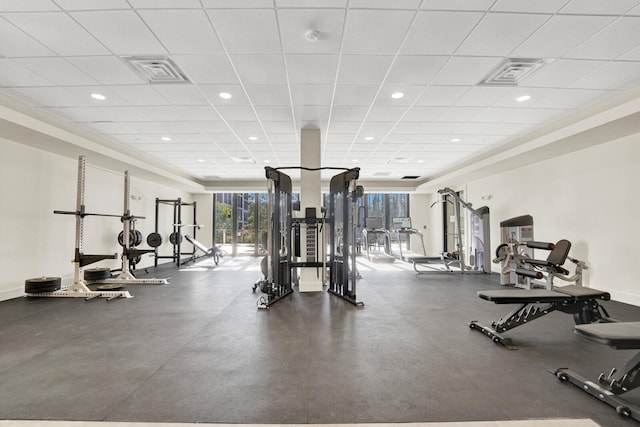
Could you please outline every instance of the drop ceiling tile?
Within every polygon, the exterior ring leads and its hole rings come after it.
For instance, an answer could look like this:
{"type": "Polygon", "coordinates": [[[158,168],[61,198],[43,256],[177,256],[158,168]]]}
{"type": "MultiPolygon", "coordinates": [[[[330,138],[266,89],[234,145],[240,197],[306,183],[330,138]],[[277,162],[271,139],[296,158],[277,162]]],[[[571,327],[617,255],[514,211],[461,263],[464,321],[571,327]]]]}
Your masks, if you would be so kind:
{"type": "Polygon", "coordinates": [[[382,120],[383,121],[396,121],[400,120],[403,115],[407,112],[407,106],[374,106],[370,111],[367,117],[367,120],[372,121],[382,120]]]}
{"type": "Polygon", "coordinates": [[[581,109],[598,101],[613,95],[614,91],[596,90],[568,89],[557,89],[551,94],[543,98],[534,104],[536,108],[575,109],[581,109]]]}
{"type": "Polygon", "coordinates": [[[349,8],[355,9],[359,8],[382,9],[416,9],[420,4],[422,0],[395,0],[391,2],[387,0],[349,0],[349,8]]]}
{"type": "Polygon", "coordinates": [[[94,85],[98,82],[81,71],[68,62],[61,58],[57,57],[49,57],[47,58],[22,58],[13,60],[18,64],[28,69],[32,72],[57,85],[94,85]]]}
{"type": "Polygon", "coordinates": [[[639,46],[640,44],[640,17],[622,17],[617,20],[571,51],[565,56],[568,58],[593,59],[614,59],[630,50],[639,46]]]}
{"type": "Polygon", "coordinates": [[[231,55],[231,60],[242,82],[246,84],[254,83],[267,84],[283,84],[287,83],[284,65],[284,60],[282,55],[231,55]]]}
{"type": "Polygon", "coordinates": [[[567,2],[567,0],[538,0],[534,2],[527,0],[497,0],[495,4],[491,7],[491,11],[510,12],[535,13],[547,13],[556,14],[567,2]]]}
{"type": "Polygon", "coordinates": [[[393,56],[387,55],[348,55],[346,54],[341,56],[340,64],[340,68],[338,76],[338,84],[355,84],[359,85],[374,84],[380,84],[383,80],[393,60],[393,56]],[[362,73],[362,70],[367,70],[367,73],[362,73]]]}
{"type": "Polygon", "coordinates": [[[539,104],[539,102],[556,92],[557,89],[545,87],[538,87],[518,86],[520,87],[511,88],[511,91],[507,91],[503,97],[490,104],[493,106],[499,107],[522,108],[546,108],[539,104]],[[526,95],[531,96],[530,100],[518,102],[516,98],[526,95]]]}
{"type": "Polygon", "coordinates": [[[142,107],[137,107],[139,112],[144,115],[147,120],[156,121],[184,121],[188,119],[181,114],[175,107],[171,106],[144,106],[142,107]]]}
{"type": "MultiPolygon", "coordinates": [[[[327,137],[331,137],[334,133],[349,133],[354,135],[358,132],[361,127],[362,123],[360,122],[347,122],[336,120],[333,117],[328,124],[328,128],[326,132],[327,137]]],[[[322,138],[325,139],[324,133],[322,138]]]]}
{"type": "Polygon", "coordinates": [[[568,86],[572,88],[612,90],[619,89],[627,89],[640,83],[640,62],[619,62],[613,61],[606,64],[594,71],[577,80],[568,86]]]}
{"type": "Polygon", "coordinates": [[[55,11],[60,10],[56,4],[50,0],[32,0],[28,1],[22,0],[2,0],[0,3],[0,12],[17,12],[40,11],[55,11]]]}
{"type": "Polygon", "coordinates": [[[431,10],[460,10],[483,11],[489,8],[496,0],[424,0],[422,4],[422,9],[431,10]]]}
{"type": "Polygon", "coordinates": [[[66,14],[61,12],[53,13],[49,12],[43,13],[18,13],[5,15],[6,19],[39,42],[60,55],[100,55],[109,54],[109,51],[85,30],[66,14]],[[59,30],[64,27],[64,31],[59,30]]]}
{"type": "Polygon", "coordinates": [[[413,11],[384,10],[365,10],[355,9],[348,12],[343,43],[343,53],[393,54],[397,52],[415,14],[413,11]]]}
{"type": "Polygon", "coordinates": [[[291,101],[288,86],[283,84],[248,84],[244,86],[252,105],[272,105],[276,106],[281,105],[290,105],[291,101]]]}
{"type": "Polygon", "coordinates": [[[358,122],[363,121],[368,111],[368,108],[363,106],[333,106],[331,113],[331,120],[334,120],[342,122],[358,122]]]}
{"type": "Polygon", "coordinates": [[[208,84],[199,86],[203,94],[212,105],[220,106],[231,105],[248,105],[249,101],[241,85],[233,85],[229,84],[223,85],[208,84]],[[223,92],[228,93],[233,96],[229,99],[222,99],[219,94],[223,92]]]}
{"type": "Polygon", "coordinates": [[[205,8],[251,8],[249,9],[258,8],[273,8],[274,4],[272,0],[209,0],[202,0],[202,4],[203,4],[205,8]]]}
{"type": "Polygon", "coordinates": [[[141,111],[134,107],[63,107],[54,109],[43,108],[43,111],[49,111],[55,114],[61,114],[75,122],[128,122],[145,121],[146,117],[141,111]]]}
{"type": "Polygon", "coordinates": [[[496,123],[535,124],[546,121],[552,118],[560,116],[566,112],[558,109],[534,109],[530,108],[514,109],[493,107],[484,109],[471,120],[472,122],[489,123],[496,123]]]}
{"type": "Polygon", "coordinates": [[[453,108],[447,108],[438,118],[439,121],[446,122],[464,122],[472,120],[476,116],[484,109],[477,107],[455,107],[453,108]]]}
{"type": "Polygon", "coordinates": [[[421,85],[426,85],[435,77],[442,67],[447,61],[449,57],[441,56],[398,56],[395,61],[385,81],[388,84],[398,83],[408,85],[414,84],[421,85]]]}
{"type": "Polygon", "coordinates": [[[17,63],[12,60],[0,57],[0,85],[8,87],[39,86],[52,86],[53,83],[36,74],[24,66],[17,63]]]}
{"type": "Polygon", "coordinates": [[[486,75],[502,62],[503,58],[481,57],[452,57],[444,66],[438,75],[434,79],[432,84],[437,85],[475,85],[485,78],[486,75]]]}
{"type": "Polygon", "coordinates": [[[482,13],[470,12],[449,12],[431,11],[429,12],[420,12],[417,17],[415,23],[412,27],[402,48],[402,54],[409,54],[449,55],[454,53],[460,44],[474,27],[479,22],[483,15],[482,13]]]}
{"type": "Polygon", "coordinates": [[[175,108],[186,120],[201,121],[208,120],[206,121],[212,120],[216,121],[221,119],[217,112],[213,108],[206,106],[176,106],[175,108]]]}
{"type": "Polygon", "coordinates": [[[338,57],[337,55],[287,55],[286,58],[289,77],[290,84],[333,84],[336,76],[338,57]]]}
{"type": "Polygon", "coordinates": [[[23,57],[52,56],[56,54],[40,42],[35,40],[12,24],[0,18],[0,55],[7,57],[23,57]]]}
{"type": "Polygon", "coordinates": [[[629,51],[617,58],[618,60],[639,61],[640,61],[640,46],[637,47],[637,48],[629,50],[629,51]]]}
{"type": "Polygon", "coordinates": [[[130,9],[130,7],[126,0],[56,0],[56,3],[63,9],[68,11],[75,10],[97,10],[120,9],[130,9]]]}
{"type": "Polygon", "coordinates": [[[559,13],[574,14],[583,14],[606,15],[618,15],[623,14],[637,6],[637,0],[609,0],[604,2],[599,0],[571,0],[559,13]]]}
{"type": "Polygon", "coordinates": [[[473,106],[477,107],[480,106],[489,106],[494,104],[495,102],[514,90],[513,87],[480,86],[479,86],[477,86],[470,89],[460,97],[456,101],[454,105],[466,107],[473,106]]]}
{"type": "Polygon", "coordinates": [[[511,57],[530,58],[549,58],[562,56],[599,31],[614,20],[614,17],[589,16],[557,15],[546,22],[543,26],[512,53],[511,57]]]}
{"type": "MultiPolygon", "coordinates": [[[[275,0],[277,8],[284,8],[291,7],[295,8],[302,7],[317,7],[319,2],[316,0],[275,0]]],[[[347,0],[323,0],[321,3],[323,7],[330,8],[343,8],[347,6],[347,0]]]]}
{"type": "Polygon", "coordinates": [[[216,10],[207,10],[220,39],[226,50],[231,54],[249,53],[256,54],[260,53],[265,54],[281,52],[276,20],[275,11],[267,9],[220,9],[216,10]]]}
{"type": "Polygon", "coordinates": [[[299,106],[323,105],[327,106],[331,104],[332,93],[333,91],[333,86],[320,84],[315,85],[303,84],[291,85],[291,92],[293,104],[299,106]]]}
{"type": "Polygon", "coordinates": [[[360,132],[361,137],[372,136],[377,139],[383,136],[392,131],[397,122],[385,121],[368,121],[363,123],[360,132]]]}
{"type": "Polygon", "coordinates": [[[369,105],[372,103],[376,96],[379,86],[375,85],[337,85],[335,91],[333,105],[349,105],[353,106],[364,105],[369,105]]]}
{"type": "Polygon", "coordinates": [[[530,35],[551,17],[547,15],[529,14],[494,13],[486,15],[472,32],[468,38],[464,41],[456,52],[457,55],[494,56],[509,56],[512,51],[526,40],[530,35]]]}
{"type": "Polygon", "coordinates": [[[408,106],[414,103],[415,100],[421,95],[425,88],[424,86],[409,86],[397,84],[388,84],[381,88],[375,101],[375,106],[391,106],[395,107],[400,106],[408,106]],[[391,95],[398,92],[403,94],[403,98],[395,99],[391,95]]]}
{"type": "MultiPolygon", "coordinates": [[[[190,106],[200,106],[209,105],[209,102],[202,90],[194,85],[184,84],[168,84],[166,85],[158,84],[156,85],[152,85],[153,89],[164,99],[171,104],[175,105],[190,106]]],[[[207,87],[203,85],[202,87],[207,87]]]]}
{"type": "Polygon", "coordinates": [[[204,11],[188,9],[182,10],[170,9],[172,10],[141,10],[139,14],[155,35],[171,54],[195,54],[220,53],[224,51],[204,11]]]}
{"type": "Polygon", "coordinates": [[[339,53],[345,11],[340,9],[305,9],[279,9],[277,13],[280,32],[284,53],[339,53]],[[317,33],[317,41],[308,41],[305,33],[314,29],[317,33]]]}
{"type": "Polygon", "coordinates": [[[260,120],[264,122],[286,122],[288,121],[293,122],[293,109],[289,106],[255,106],[257,114],[260,120]]]}
{"type": "Polygon", "coordinates": [[[559,59],[543,66],[532,75],[526,79],[523,83],[530,87],[561,87],[566,86],[578,79],[604,65],[606,61],[575,60],[567,59],[559,59]]]}
{"type": "Polygon", "coordinates": [[[155,54],[162,54],[166,53],[164,48],[134,11],[91,11],[87,12],[70,12],[71,17],[91,33],[97,39],[114,53],[119,55],[155,54]]]}
{"type": "Polygon", "coordinates": [[[140,9],[153,8],[194,8],[198,9],[201,8],[200,2],[197,0],[128,0],[134,8],[140,9]]]}
{"type": "Polygon", "coordinates": [[[402,118],[403,121],[435,121],[444,113],[445,109],[440,107],[411,107],[407,112],[402,118]]]}
{"type": "Polygon", "coordinates": [[[288,134],[295,131],[297,135],[297,131],[292,121],[262,121],[261,123],[265,130],[270,136],[272,139],[272,133],[276,134],[280,133],[288,134]]]}
{"type": "Polygon", "coordinates": [[[452,105],[469,90],[472,86],[432,86],[427,87],[414,104],[417,106],[448,106],[452,105]]]}
{"type": "Polygon", "coordinates": [[[222,84],[226,83],[237,84],[238,80],[234,70],[225,54],[211,54],[209,55],[173,55],[172,58],[178,66],[187,76],[191,82],[200,84],[205,83],[209,83],[222,84]]]}
{"type": "Polygon", "coordinates": [[[108,88],[119,97],[130,104],[141,105],[165,105],[169,102],[164,98],[150,85],[113,85],[108,88]]]}
{"type": "Polygon", "coordinates": [[[215,106],[219,114],[223,117],[225,121],[252,121],[256,120],[255,114],[252,108],[247,106],[215,106]]]}
{"type": "Polygon", "coordinates": [[[66,58],[69,62],[100,83],[107,85],[142,84],[146,82],[138,75],[120,58],[113,56],[82,56],[80,57],[72,57],[66,58]]]}

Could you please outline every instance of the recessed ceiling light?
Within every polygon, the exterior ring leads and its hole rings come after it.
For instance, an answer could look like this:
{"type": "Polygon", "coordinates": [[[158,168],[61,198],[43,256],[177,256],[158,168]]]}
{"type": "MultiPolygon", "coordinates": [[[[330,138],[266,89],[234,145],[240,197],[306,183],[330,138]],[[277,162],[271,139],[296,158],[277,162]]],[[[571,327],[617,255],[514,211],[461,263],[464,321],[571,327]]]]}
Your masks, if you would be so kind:
{"type": "Polygon", "coordinates": [[[104,100],[107,98],[103,95],[98,93],[94,93],[90,95],[93,99],[100,100],[104,100]]]}
{"type": "Polygon", "coordinates": [[[206,162],[205,161],[204,159],[198,159],[197,162],[202,163],[206,162]]]}
{"type": "Polygon", "coordinates": [[[394,99],[399,99],[403,97],[404,97],[404,93],[400,92],[396,92],[391,95],[391,97],[394,99]]]}
{"type": "Polygon", "coordinates": [[[359,162],[359,160],[357,159],[353,159],[352,162],[355,163],[359,162]]]}
{"type": "Polygon", "coordinates": [[[374,138],[375,137],[369,136],[368,136],[364,138],[366,141],[372,141],[374,138]]]}
{"type": "Polygon", "coordinates": [[[263,162],[268,164],[269,162],[270,164],[270,160],[266,159],[268,160],[264,160],[263,162]]]}
{"type": "Polygon", "coordinates": [[[252,141],[257,141],[258,139],[258,138],[254,136],[251,136],[247,138],[252,141]]]}
{"type": "Polygon", "coordinates": [[[459,138],[454,138],[450,140],[452,141],[450,142],[458,142],[462,140],[459,138]]]}
{"type": "Polygon", "coordinates": [[[523,102],[528,100],[532,97],[529,95],[523,95],[516,98],[517,103],[518,102],[523,102]]]}
{"type": "Polygon", "coordinates": [[[169,141],[172,139],[169,137],[161,137],[161,140],[165,141],[169,141]]]}
{"type": "Polygon", "coordinates": [[[232,98],[232,95],[230,93],[226,92],[220,92],[219,95],[220,98],[224,99],[228,99],[232,98]]]}
{"type": "Polygon", "coordinates": [[[416,161],[418,162],[416,163],[422,163],[425,161],[421,159],[420,159],[416,161]]]}

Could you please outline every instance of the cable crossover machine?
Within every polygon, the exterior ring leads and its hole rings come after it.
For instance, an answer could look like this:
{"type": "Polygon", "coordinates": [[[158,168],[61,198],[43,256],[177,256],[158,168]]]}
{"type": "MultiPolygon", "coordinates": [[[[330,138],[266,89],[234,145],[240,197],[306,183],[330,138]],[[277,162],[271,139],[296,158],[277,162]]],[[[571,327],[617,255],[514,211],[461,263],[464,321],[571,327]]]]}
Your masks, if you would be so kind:
{"type": "MultiPolygon", "coordinates": [[[[314,208],[307,208],[304,218],[292,219],[292,182],[290,177],[278,169],[291,169],[265,167],[268,184],[268,217],[270,221],[267,234],[267,255],[261,262],[262,277],[253,285],[254,292],[258,287],[264,295],[258,301],[258,308],[267,308],[293,293],[293,283],[296,277],[291,270],[301,268],[314,268],[324,284],[328,284],[328,292],[345,300],[358,307],[363,307],[364,303],[358,300],[356,294],[356,249],[357,199],[364,194],[363,187],[357,185],[359,168],[349,169],[339,168],[345,171],[333,177],[330,182],[329,215],[317,216],[314,208]],[[300,253],[300,238],[305,237],[306,253],[300,253]],[[327,254],[327,239],[329,250],[327,254]]],[[[308,170],[333,169],[337,168],[318,168],[308,170]]],[[[301,167],[295,169],[307,169],[301,167]]]]}

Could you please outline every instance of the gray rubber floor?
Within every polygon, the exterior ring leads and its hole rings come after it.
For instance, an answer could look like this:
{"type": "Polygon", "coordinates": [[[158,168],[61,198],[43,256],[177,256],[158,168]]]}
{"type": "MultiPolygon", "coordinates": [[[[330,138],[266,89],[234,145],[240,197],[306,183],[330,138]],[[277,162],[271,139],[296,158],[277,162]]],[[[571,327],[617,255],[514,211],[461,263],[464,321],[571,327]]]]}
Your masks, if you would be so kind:
{"type": "MultiPolygon", "coordinates": [[[[260,273],[257,258],[226,258],[216,267],[208,260],[181,268],[162,268],[138,277],[171,277],[171,285],[128,285],[133,299],[111,301],[64,298],[20,298],[0,303],[0,419],[97,420],[143,422],[272,423],[365,423],[506,420],[550,418],[590,418],[602,426],[625,426],[637,423],[619,417],[612,408],[558,380],[547,371],[566,366],[594,380],[599,372],[624,364],[635,352],[614,350],[574,336],[572,316],[555,312],[509,333],[520,350],[509,351],[467,327],[470,319],[490,323],[512,308],[477,299],[478,290],[500,289],[497,275],[460,274],[418,275],[399,262],[377,266],[362,264],[357,296],[367,305],[359,309],[327,293],[295,293],[267,310],[256,309],[257,296],[250,287],[260,273]]],[[[621,320],[640,320],[640,308],[606,301],[610,314],[621,320]]],[[[638,393],[629,393],[630,400],[639,404],[638,393]]]]}

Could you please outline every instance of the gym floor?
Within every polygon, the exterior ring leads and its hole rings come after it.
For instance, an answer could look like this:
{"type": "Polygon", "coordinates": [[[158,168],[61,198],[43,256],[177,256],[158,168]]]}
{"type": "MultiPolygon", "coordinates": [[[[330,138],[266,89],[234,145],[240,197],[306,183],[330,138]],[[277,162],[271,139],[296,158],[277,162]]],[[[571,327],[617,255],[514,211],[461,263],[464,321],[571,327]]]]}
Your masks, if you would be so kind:
{"type": "MultiPolygon", "coordinates": [[[[251,286],[259,275],[259,259],[247,257],[225,257],[217,267],[208,259],[179,268],[164,266],[137,277],[171,277],[170,285],[128,285],[133,298],[113,301],[66,298],[21,298],[0,302],[0,420],[62,420],[196,423],[323,424],[350,423],[397,423],[556,419],[590,419],[604,427],[636,425],[634,421],[619,417],[614,409],[554,377],[547,371],[566,366],[591,379],[615,366],[620,368],[636,352],[613,350],[572,334],[573,317],[556,312],[509,332],[519,350],[508,350],[467,327],[470,319],[488,323],[507,313],[513,306],[498,305],[476,298],[478,290],[499,289],[497,274],[416,274],[407,263],[372,264],[359,260],[358,297],[367,305],[360,309],[326,293],[296,293],[265,310],[258,310],[251,286]]],[[[640,308],[614,302],[603,302],[612,317],[625,321],[640,320],[640,308]]],[[[632,391],[627,398],[638,405],[640,394],[632,391]]]]}

